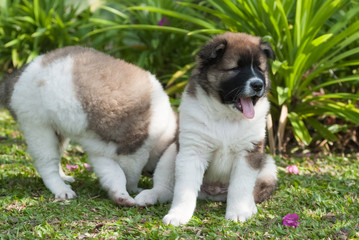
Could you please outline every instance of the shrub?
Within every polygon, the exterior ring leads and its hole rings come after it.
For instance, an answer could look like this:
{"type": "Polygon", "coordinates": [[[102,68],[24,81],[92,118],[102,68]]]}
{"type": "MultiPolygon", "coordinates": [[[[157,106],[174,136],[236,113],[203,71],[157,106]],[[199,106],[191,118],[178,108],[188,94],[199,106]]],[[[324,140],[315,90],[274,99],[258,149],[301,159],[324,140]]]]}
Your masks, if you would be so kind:
{"type": "MultiPolygon", "coordinates": [[[[306,145],[312,141],[312,137],[308,129],[312,129],[322,138],[333,140],[337,139],[335,133],[336,129],[322,123],[323,116],[334,116],[359,125],[359,111],[355,104],[359,98],[356,87],[350,88],[351,92],[332,91],[341,84],[348,83],[353,86],[359,82],[359,75],[353,74],[350,70],[357,69],[359,64],[358,58],[359,48],[359,20],[357,16],[359,12],[359,6],[357,2],[346,0],[295,1],[275,0],[227,0],[219,1],[209,0],[201,2],[185,1],[178,2],[178,4],[199,11],[193,15],[188,15],[188,19],[195,17],[199,20],[207,21],[208,26],[198,24],[196,29],[187,30],[187,35],[229,31],[244,32],[260,36],[270,42],[274,48],[277,58],[272,65],[272,93],[270,97],[273,106],[269,118],[269,134],[272,152],[276,149],[273,129],[277,131],[277,149],[282,150],[283,138],[285,134],[287,118],[291,124],[291,128],[297,141],[306,145]],[[208,18],[208,14],[214,17],[208,18]]],[[[176,17],[175,12],[165,12],[160,8],[154,8],[150,6],[140,6],[132,9],[160,12],[169,16],[176,17]]],[[[186,19],[182,14],[180,19],[186,19]]]]}
{"type": "Polygon", "coordinates": [[[4,47],[0,47],[0,65],[7,69],[13,66],[17,68],[26,63],[30,62],[41,53],[63,46],[78,44],[82,41],[82,37],[89,31],[82,27],[86,23],[91,11],[87,8],[80,11],[78,7],[66,1],[60,0],[35,0],[31,1],[23,0],[6,0],[1,2],[0,7],[0,45],[4,47]]]}

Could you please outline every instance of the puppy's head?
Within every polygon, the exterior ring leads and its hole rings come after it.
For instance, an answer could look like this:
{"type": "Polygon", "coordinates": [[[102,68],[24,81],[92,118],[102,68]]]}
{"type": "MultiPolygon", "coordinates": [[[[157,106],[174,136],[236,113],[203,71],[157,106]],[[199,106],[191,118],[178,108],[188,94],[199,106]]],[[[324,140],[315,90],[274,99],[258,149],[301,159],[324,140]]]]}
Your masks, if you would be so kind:
{"type": "Polygon", "coordinates": [[[224,104],[232,105],[246,117],[250,119],[254,117],[254,107],[258,100],[267,94],[270,86],[268,75],[267,58],[275,59],[274,53],[271,47],[268,43],[262,41],[261,38],[242,33],[227,33],[216,36],[210,41],[199,51],[197,61],[197,67],[194,72],[194,78],[203,89],[210,95],[216,98],[224,104]]]}

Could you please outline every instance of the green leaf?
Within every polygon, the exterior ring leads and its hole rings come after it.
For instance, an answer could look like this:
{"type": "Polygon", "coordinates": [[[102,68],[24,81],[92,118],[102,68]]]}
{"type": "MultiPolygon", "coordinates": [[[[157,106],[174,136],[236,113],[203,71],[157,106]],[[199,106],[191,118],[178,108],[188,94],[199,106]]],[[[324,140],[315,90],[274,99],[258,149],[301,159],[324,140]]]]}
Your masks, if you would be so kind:
{"type": "Polygon", "coordinates": [[[318,100],[331,98],[336,99],[348,99],[359,100],[359,96],[358,94],[344,93],[330,93],[328,94],[321,95],[319,96],[313,97],[314,100],[318,100]]]}
{"type": "Polygon", "coordinates": [[[273,60],[271,67],[273,75],[274,74],[276,74],[280,68],[281,68],[284,62],[278,61],[280,60],[275,60],[274,62],[273,60]]]}
{"type": "Polygon", "coordinates": [[[287,100],[288,96],[288,90],[289,90],[288,88],[284,88],[280,86],[277,86],[276,91],[277,89],[278,99],[278,104],[281,105],[287,100]]]}
{"type": "Polygon", "coordinates": [[[215,27],[214,26],[206,21],[202,20],[198,18],[193,17],[189,15],[184,14],[174,11],[168,10],[161,8],[154,7],[148,6],[136,6],[134,7],[130,7],[126,9],[131,10],[144,10],[153,12],[157,12],[162,14],[180,19],[196,24],[203,27],[212,29],[215,27]]]}
{"type": "Polygon", "coordinates": [[[181,82],[180,82],[165,90],[168,95],[171,95],[177,93],[181,93],[185,87],[188,81],[183,81],[181,82]]]}
{"type": "Polygon", "coordinates": [[[30,23],[31,24],[36,25],[36,22],[32,17],[28,16],[18,16],[16,17],[15,18],[15,19],[30,23]]]}
{"type": "Polygon", "coordinates": [[[328,127],[323,125],[319,121],[314,118],[306,118],[305,121],[317,131],[324,139],[329,139],[327,140],[333,141],[338,139],[336,135],[334,135],[334,133],[330,131],[328,127]]]}
{"type": "Polygon", "coordinates": [[[226,32],[226,30],[216,29],[200,29],[198,30],[192,31],[187,34],[189,36],[197,34],[207,33],[208,35],[208,33],[211,34],[218,34],[226,32]]]}
{"type": "Polygon", "coordinates": [[[96,24],[104,25],[113,26],[119,25],[117,24],[119,23],[108,20],[99,18],[89,18],[89,22],[96,24]]]}
{"type": "MultiPolygon", "coordinates": [[[[353,81],[359,81],[359,75],[350,75],[352,76],[348,76],[332,80],[329,80],[323,83],[313,87],[311,91],[309,91],[309,92],[313,92],[325,87],[328,86],[339,83],[341,83],[353,81]]],[[[306,92],[308,93],[308,91],[306,92]]]]}
{"type": "Polygon", "coordinates": [[[110,12],[122,18],[127,19],[128,19],[128,16],[120,11],[114,8],[113,8],[106,6],[102,5],[100,8],[110,12]]]}
{"type": "Polygon", "coordinates": [[[171,85],[179,78],[189,71],[191,69],[194,67],[195,63],[190,63],[192,64],[188,64],[183,67],[179,70],[173,74],[171,78],[166,85],[167,87],[171,85]]]}
{"type": "Polygon", "coordinates": [[[11,47],[19,43],[20,43],[20,39],[15,39],[11,41],[6,43],[4,46],[6,48],[11,47]]]}
{"type": "Polygon", "coordinates": [[[38,37],[42,36],[46,33],[47,29],[45,28],[38,28],[40,29],[36,29],[38,30],[32,34],[31,37],[35,38],[38,37]]]}
{"type": "Polygon", "coordinates": [[[288,112],[288,119],[290,120],[291,126],[292,124],[294,134],[297,141],[303,142],[303,143],[308,146],[312,139],[304,123],[300,118],[298,114],[294,112],[290,112],[289,114],[288,112]]]}
{"type": "MultiPolygon", "coordinates": [[[[122,29],[133,29],[152,30],[156,30],[168,32],[172,32],[177,34],[181,34],[188,35],[189,31],[180,28],[165,26],[150,25],[144,24],[132,24],[130,25],[118,25],[100,29],[95,30],[90,32],[84,36],[84,38],[97,34],[111,30],[122,29]]],[[[203,40],[207,40],[208,38],[204,36],[199,34],[192,35],[192,36],[203,40]]]]}
{"type": "Polygon", "coordinates": [[[331,33],[327,34],[325,34],[319,37],[318,37],[311,42],[311,44],[314,46],[312,47],[317,47],[328,40],[328,39],[332,37],[334,35],[331,33]]]}

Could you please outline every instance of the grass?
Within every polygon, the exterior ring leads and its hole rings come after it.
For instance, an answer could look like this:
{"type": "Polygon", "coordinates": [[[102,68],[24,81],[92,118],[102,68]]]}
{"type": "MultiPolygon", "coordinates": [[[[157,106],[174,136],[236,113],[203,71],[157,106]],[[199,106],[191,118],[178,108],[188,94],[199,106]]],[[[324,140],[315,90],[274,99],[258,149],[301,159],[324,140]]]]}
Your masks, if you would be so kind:
{"type": "MultiPolygon", "coordinates": [[[[279,170],[279,187],[272,197],[258,206],[258,213],[245,223],[235,223],[224,219],[226,204],[209,201],[199,201],[193,219],[185,226],[179,227],[165,226],[160,219],[169,211],[170,204],[164,204],[143,208],[134,207],[126,208],[115,205],[101,189],[95,174],[82,166],[87,156],[77,145],[70,145],[62,160],[63,167],[67,164],[82,165],[78,169],[72,172],[65,168],[65,173],[76,176],[76,182],[71,185],[78,195],[78,199],[58,202],[45,186],[33,166],[25,147],[24,139],[16,124],[7,111],[0,111],[0,239],[43,239],[47,238],[60,239],[172,239],[180,238],[199,239],[338,239],[359,239],[359,166],[358,155],[353,154],[345,157],[317,157],[311,156],[295,157],[288,159],[277,159],[279,170]],[[282,219],[286,214],[296,212],[300,217],[298,229],[282,225],[282,219]],[[300,172],[297,176],[286,172],[285,167],[291,164],[298,165],[300,172]]],[[[151,187],[151,179],[143,177],[139,185],[146,188],[151,187]]]]}

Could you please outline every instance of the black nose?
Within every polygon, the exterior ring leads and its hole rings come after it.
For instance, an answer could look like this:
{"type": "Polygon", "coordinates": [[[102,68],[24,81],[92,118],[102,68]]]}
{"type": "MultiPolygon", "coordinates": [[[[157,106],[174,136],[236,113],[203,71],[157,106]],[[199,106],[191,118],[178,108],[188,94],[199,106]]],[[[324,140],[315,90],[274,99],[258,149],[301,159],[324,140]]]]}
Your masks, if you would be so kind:
{"type": "Polygon", "coordinates": [[[252,82],[251,81],[250,85],[254,91],[259,92],[263,89],[264,85],[262,81],[257,80],[252,82]]]}

